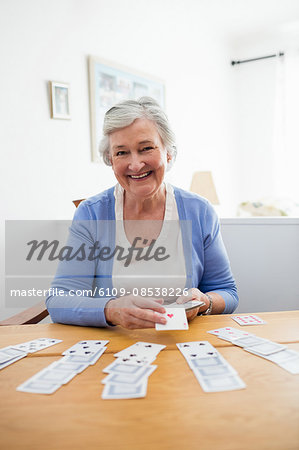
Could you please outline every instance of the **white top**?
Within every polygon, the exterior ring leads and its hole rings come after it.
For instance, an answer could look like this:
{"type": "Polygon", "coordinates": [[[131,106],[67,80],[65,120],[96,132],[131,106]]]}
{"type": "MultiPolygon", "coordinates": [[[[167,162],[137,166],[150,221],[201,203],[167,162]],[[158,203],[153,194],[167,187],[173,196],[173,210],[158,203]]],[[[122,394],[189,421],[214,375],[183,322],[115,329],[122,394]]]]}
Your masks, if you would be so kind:
{"type": "MultiPolygon", "coordinates": [[[[186,284],[186,277],[185,260],[178,212],[175,198],[172,186],[165,182],[166,192],[166,198],[165,213],[162,228],[159,235],[150,251],[149,256],[153,256],[159,247],[165,247],[165,253],[156,254],[155,258],[148,260],[136,260],[138,251],[133,251],[133,256],[131,261],[125,268],[125,260],[121,261],[114,257],[112,280],[113,287],[117,289],[118,295],[129,295],[129,294],[160,298],[163,297],[165,302],[168,303],[175,301],[178,296],[182,294],[186,284]],[[165,260],[158,260],[160,259],[169,255],[165,260]]],[[[128,249],[133,246],[128,239],[124,228],[123,215],[123,198],[124,190],[118,183],[114,191],[115,201],[116,233],[116,240],[115,244],[125,249],[124,255],[128,253],[128,249]]],[[[150,246],[146,246],[142,251],[142,255],[145,255],[150,246]]],[[[147,221],[146,228],[148,229],[152,221],[147,221]]],[[[137,242],[136,247],[140,246],[137,242]]]]}

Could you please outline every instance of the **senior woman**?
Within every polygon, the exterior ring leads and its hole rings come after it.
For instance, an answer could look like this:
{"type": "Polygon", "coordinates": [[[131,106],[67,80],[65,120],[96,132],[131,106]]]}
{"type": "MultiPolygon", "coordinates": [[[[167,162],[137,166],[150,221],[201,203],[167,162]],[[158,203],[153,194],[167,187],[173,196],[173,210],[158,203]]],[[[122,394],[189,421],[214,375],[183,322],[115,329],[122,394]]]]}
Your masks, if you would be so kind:
{"type": "Polygon", "coordinates": [[[51,287],[64,294],[47,297],[47,306],[53,322],[91,326],[120,325],[130,329],[155,327],[156,323],[166,323],[164,316],[166,303],[175,301],[180,304],[193,299],[202,301],[204,305],[186,313],[189,321],[199,314],[233,313],[238,303],[238,296],[225,249],[221,238],[217,216],[207,200],[197,195],[172,186],[164,181],[165,172],[170,168],[176,157],[175,139],[165,114],[155,100],[149,97],[143,97],[136,101],[130,100],[119,103],[109,110],[105,115],[100,152],[105,163],[111,167],[118,182],[116,186],[82,202],[76,211],[70,231],[68,247],[81,249],[81,257],[61,261],[51,287]],[[92,250],[92,256],[84,254],[87,247],[92,250]],[[95,257],[95,249],[100,250],[95,257]]]}

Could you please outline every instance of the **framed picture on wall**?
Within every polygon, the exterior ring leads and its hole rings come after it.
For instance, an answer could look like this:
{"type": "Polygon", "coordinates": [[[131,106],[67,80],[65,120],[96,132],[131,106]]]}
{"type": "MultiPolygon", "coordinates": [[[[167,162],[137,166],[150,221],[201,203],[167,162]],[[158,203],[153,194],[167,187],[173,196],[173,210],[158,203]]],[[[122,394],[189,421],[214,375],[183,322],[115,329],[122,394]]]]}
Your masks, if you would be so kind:
{"type": "Polygon", "coordinates": [[[157,100],[161,107],[165,108],[165,85],[163,81],[152,76],[137,71],[90,55],[89,60],[89,77],[90,99],[92,161],[99,162],[100,158],[98,152],[99,143],[102,136],[102,131],[104,116],[107,110],[109,110],[112,106],[118,102],[129,99],[137,99],[142,96],[150,96],[157,100]]]}
{"type": "Polygon", "coordinates": [[[50,81],[51,105],[51,117],[54,119],[71,119],[70,113],[69,102],[69,84],[52,81],[50,81]]]}

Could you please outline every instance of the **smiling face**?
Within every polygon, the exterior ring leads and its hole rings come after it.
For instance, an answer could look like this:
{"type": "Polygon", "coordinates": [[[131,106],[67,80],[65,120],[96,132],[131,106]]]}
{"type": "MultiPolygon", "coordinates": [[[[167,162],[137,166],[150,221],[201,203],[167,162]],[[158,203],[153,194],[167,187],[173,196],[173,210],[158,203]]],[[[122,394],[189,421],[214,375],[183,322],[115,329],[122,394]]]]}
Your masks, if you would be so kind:
{"type": "Polygon", "coordinates": [[[151,198],[160,191],[167,165],[167,153],[160,136],[154,123],[147,119],[136,119],[131,125],[111,133],[109,137],[110,145],[110,154],[113,171],[118,181],[125,191],[127,195],[137,200],[151,198]]]}

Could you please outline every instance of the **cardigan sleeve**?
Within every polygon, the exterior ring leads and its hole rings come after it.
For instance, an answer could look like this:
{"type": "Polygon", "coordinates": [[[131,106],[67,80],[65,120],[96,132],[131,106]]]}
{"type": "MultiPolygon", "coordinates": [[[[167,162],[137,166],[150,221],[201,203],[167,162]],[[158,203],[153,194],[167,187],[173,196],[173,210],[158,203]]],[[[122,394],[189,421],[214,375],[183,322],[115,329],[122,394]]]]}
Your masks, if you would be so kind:
{"type": "Polygon", "coordinates": [[[96,237],[96,228],[98,221],[91,220],[91,216],[88,206],[83,202],[76,210],[72,224],[69,230],[68,240],[66,246],[72,248],[74,252],[78,252],[77,257],[67,261],[66,259],[60,260],[56,274],[51,286],[50,293],[46,300],[46,305],[53,322],[73,325],[103,327],[108,326],[104,312],[105,305],[111,298],[99,297],[95,297],[95,284],[96,260],[89,260],[87,253],[94,244],[96,237]],[[50,295],[53,291],[54,295],[50,295]]]}
{"type": "Polygon", "coordinates": [[[203,292],[215,292],[221,295],[225,302],[225,308],[223,312],[224,313],[232,314],[237,307],[239,301],[236,286],[225,247],[221,235],[218,217],[212,206],[207,202],[202,228],[203,232],[204,271],[198,288],[203,292]]]}

